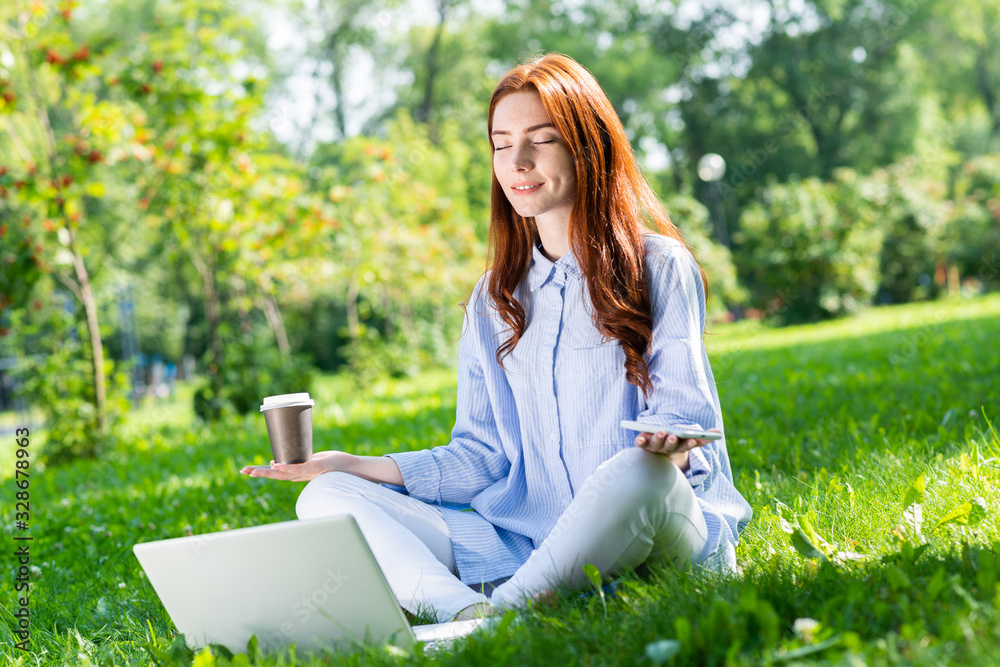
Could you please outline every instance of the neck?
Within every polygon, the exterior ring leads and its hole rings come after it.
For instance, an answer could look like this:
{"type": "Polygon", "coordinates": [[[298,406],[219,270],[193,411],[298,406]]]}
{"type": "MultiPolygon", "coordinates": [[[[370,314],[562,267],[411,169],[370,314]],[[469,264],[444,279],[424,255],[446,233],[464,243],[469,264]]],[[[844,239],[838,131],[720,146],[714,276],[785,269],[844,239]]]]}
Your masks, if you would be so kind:
{"type": "Polygon", "coordinates": [[[535,218],[536,226],[542,245],[542,252],[549,260],[556,261],[570,250],[568,228],[568,220],[563,221],[541,220],[540,216],[535,218]]]}

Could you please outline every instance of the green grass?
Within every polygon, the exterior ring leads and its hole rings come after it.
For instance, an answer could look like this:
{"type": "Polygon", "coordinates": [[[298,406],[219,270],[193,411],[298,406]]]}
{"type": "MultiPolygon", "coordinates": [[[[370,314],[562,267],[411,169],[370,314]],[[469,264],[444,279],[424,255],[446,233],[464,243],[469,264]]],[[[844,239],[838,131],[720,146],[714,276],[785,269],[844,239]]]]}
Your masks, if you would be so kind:
{"type": "MultiPolygon", "coordinates": [[[[847,320],[771,331],[748,323],[715,330],[707,338],[725,415],[729,450],[737,485],[754,507],[755,515],[738,548],[741,574],[723,578],[651,567],[624,578],[617,595],[606,600],[565,593],[552,608],[522,610],[511,623],[477,634],[434,656],[375,648],[362,655],[317,658],[314,664],[656,664],[684,665],[855,664],[1000,664],[1000,441],[986,419],[1000,427],[1000,295],[981,299],[876,309],[847,320]],[[903,497],[920,475],[925,481],[922,533],[904,516],[903,497]],[[829,559],[807,558],[793,547],[790,533],[797,525],[829,559]],[[969,522],[935,525],[951,511],[975,501],[969,522]],[[842,560],[845,553],[860,554],[860,560],[842,560]]],[[[131,552],[133,543],[293,519],[295,498],[303,485],[245,478],[236,472],[243,464],[266,462],[269,450],[262,420],[256,415],[210,427],[194,422],[186,395],[174,403],[147,406],[130,416],[122,446],[102,459],[44,470],[32,459],[32,565],[38,566],[31,598],[33,647],[27,655],[12,648],[13,575],[0,589],[5,624],[0,624],[0,651],[8,662],[24,664],[192,664],[192,657],[175,644],[175,630],[131,552]]],[[[454,371],[381,384],[363,400],[345,377],[324,377],[317,383],[316,446],[368,454],[446,444],[454,413],[454,371]]],[[[13,552],[13,466],[8,465],[2,507],[8,554],[13,552]]],[[[256,664],[303,664],[288,656],[271,656],[256,664]]],[[[12,438],[0,448],[0,460],[11,461],[12,438]]],[[[197,665],[213,664],[211,656],[201,655],[197,665]]]]}

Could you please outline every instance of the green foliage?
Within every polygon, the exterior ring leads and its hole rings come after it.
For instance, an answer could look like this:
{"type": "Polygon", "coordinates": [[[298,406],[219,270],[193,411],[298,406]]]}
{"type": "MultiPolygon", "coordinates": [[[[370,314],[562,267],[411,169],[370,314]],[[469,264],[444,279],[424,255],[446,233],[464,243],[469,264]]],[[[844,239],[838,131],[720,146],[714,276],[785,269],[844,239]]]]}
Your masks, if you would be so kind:
{"type": "Polygon", "coordinates": [[[194,414],[203,419],[212,419],[215,414],[231,411],[240,415],[256,413],[264,396],[288,393],[309,392],[312,384],[313,369],[301,355],[287,356],[281,353],[272,342],[265,337],[268,333],[260,332],[256,335],[249,334],[227,341],[225,348],[225,362],[222,373],[222,393],[216,402],[211,384],[206,383],[194,393],[194,414]]]}
{"type": "Polygon", "coordinates": [[[955,209],[946,229],[948,258],[959,267],[962,275],[970,278],[982,290],[994,290],[1000,287],[1000,157],[994,154],[974,159],[963,165],[956,187],[956,202],[955,209]]]}
{"type": "MultiPolygon", "coordinates": [[[[14,333],[12,344],[24,354],[14,374],[21,384],[21,395],[28,405],[40,408],[45,424],[45,442],[42,452],[44,460],[52,464],[61,464],[78,457],[93,458],[102,454],[116,443],[114,428],[104,431],[98,427],[92,379],[93,367],[86,339],[86,329],[72,312],[72,299],[62,291],[40,296],[37,302],[38,308],[14,313],[12,326],[14,333]]],[[[129,409],[125,374],[109,362],[105,367],[109,392],[108,415],[112,428],[129,409]]]]}
{"type": "Polygon", "coordinates": [[[879,285],[878,260],[884,233],[876,214],[868,187],[853,171],[838,171],[838,181],[827,183],[814,179],[773,185],[764,193],[764,203],[751,205],[740,218],[740,230],[733,238],[740,246],[736,263],[750,286],[752,304],[784,322],[812,321],[850,313],[869,303],[879,285]]]}
{"type": "Polygon", "coordinates": [[[710,315],[725,312],[728,306],[742,305],[746,301],[747,293],[738,280],[732,256],[728,248],[712,240],[709,230],[709,214],[707,208],[694,198],[682,195],[676,195],[665,200],[665,204],[672,221],[677,225],[700,265],[707,275],[709,287],[707,309],[710,315]]]}
{"type": "Polygon", "coordinates": [[[0,244],[0,313],[0,334],[5,335],[10,331],[9,323],[5,323],[6,316],[13,310],[25,307],[35,285],[42,277],[47,268],[41,256],[41,248],[36,238],[37,230],[33,228],[33,219],[30,215],[24,216],[18,215],[18,207],[9,194],[8,189],[14,187],[18,181],[8,172],[6,167],[0,165],[0,244]]]}
{"type": "Polygon", "coordinates": [[[938,264],[944,260],[945,250],[941,244],[942,231],[948,219],[948,207],[946,187],[935,175],[920,174],[915,160],[909,160],[875,172],[869,179],[868,186],[876,191],[877,215],[885,234],[880,257],[879,274],[880,278],[879,299],[886,302],[899,303],[937,296],[938,285],[933,281],[938,264]]]}
{"type": "MultiPolygon", "coordinates": [[[[615,595],[585,599],[566,591],[548,607],[530,607],[435,654],[371,648],[359,654],[295,658],[290,655],[227,654],[218,650],[187,651],[131,552],[133,543],[294,519],[294,503],[303,484],[241,477],[236,472],[242,464],[266,462],[269,452],[262,418],[230,414],[214,426],[195,421],[186,401],[130,414],[121,440],[97,460],[72,462],[32,477],[32,490],[39,496],[32,553],[40,554],[33,580],[33,651],[58,664],[271,665],[310,664],[388,665],[441,664],[659,664],[682,665],[773,664],[995,664],[1000,657],[1000,513],[1000,441],[977,406],[995,407],[998,362],[987,341],[1000,323],[1000,299],[996,298],[876,309],[843,321],[775,330],[722,327],[711,340],[736,484],[753,505],[755,516],[738,545],[739,575],[723,576],[656,565],[622,575],[615,595]],[[781,519],[830,548],[827,562],[803,557],[781,519]],[[903,528],[904,497],[922,505],[928,517],[925,543],[903,528]],[[848,551],[865,554],[864,561],[835,557],[848,551]]],[[[455,409],[454,374],[441,372],[403,381],[382,380],[360,395],[349,377],[321,377],[315,382],[314,436],[317,446],[370,455],[446,444],[455,409]]],[[[0,604],[11,610],[13,589],[0,589],[0,604]]],[[[19,657],[8,641],[0,651],[10,661],[19,657]]],[[[13,508],[3,499],[0,511],[9,515],[13,508]]]]}

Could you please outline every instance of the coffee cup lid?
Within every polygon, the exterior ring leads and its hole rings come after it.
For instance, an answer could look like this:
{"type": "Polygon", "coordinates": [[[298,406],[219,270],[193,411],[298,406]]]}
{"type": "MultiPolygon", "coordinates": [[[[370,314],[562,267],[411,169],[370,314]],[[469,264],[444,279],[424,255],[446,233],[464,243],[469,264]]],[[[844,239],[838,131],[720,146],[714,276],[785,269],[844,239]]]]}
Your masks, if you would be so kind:
{"type": "Polygon", "coordinates": [[[315,401],[311,399],[308,392],[302,392],[265,397],[260,408],[261,412],[265,410],[282,407],[303,406],[311,406],[315,405],[315,401]]]}

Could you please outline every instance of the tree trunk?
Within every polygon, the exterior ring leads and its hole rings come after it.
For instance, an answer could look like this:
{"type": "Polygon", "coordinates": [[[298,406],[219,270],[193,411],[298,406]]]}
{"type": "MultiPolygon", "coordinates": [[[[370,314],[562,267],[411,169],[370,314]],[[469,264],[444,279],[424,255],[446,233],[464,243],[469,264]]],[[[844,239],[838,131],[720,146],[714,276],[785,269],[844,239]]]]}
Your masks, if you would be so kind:
{"type": "Polygon", "coordinates": [[[434,37],[428,51],[426,59],[426,78],[423,99],[420,107],[415,115],[417,121],[429,124],[433,103],[434,85],[439,68],[438,55],[447,17],[448,0],[439,0],[438,5],[439,22],[436,29],[434,37]]]}
{"type": "Polygon", "coordinates": [[[348,323],[348,329],[349,335],[352,339],[356,339],[360,333],[360,326],[358,310],[358,296],[359,290],[356,282],[352,280],[348,286],[346,300],[346,304],[348,323]]]}
{"type": "Polygon", "coordinates": [[[79,295],[84,307],[87,319],[89,335],[92,351],[95,393],[95,406],[98,432],[104,435],[107,431],[106,406],[106,386],[103,347],[99,326],[97,307],[86,267],[79,249],[74,231],[67,226],[70,233],[70,244],[73,255],[74,266],[79,287],[79,295]]]}
{"type": "Polygon", "coordinates": [[[387,292],[384,292],[382,296],[383,306],[383,311],[385,319],[384,329],[386,338],[389,339],[395,335],[396,326],[394,309],[392,300],[387,292]]]}
{"type": "Polygon", "coordinates": [[[995,135],[1000,134],[1000,106],[997,99],[997,94],[991,84],[988,67],[989,58],[984,45],[977,49],[975,66],[976,80],[976,86],[984,102],[991,125],[991,134],[995,135]]]}
{"type": "Polygon", "coordinates": [[[263,309],[270,327],[274,333],[279,350],[285,357],[290,356],[290,347],[286,331],[278,304],[276,300],[273,296],[267,295],[263,297],[263,309]]]}
{"type": "Polygon", "coordinates": [[[241,279],[236,279],[233,283],[236,287],[236,299],[238,315],[240,320],[242,332],[247,335],[252,334],[253,329],[250,320],[249,313],[244,305],[247,293],[245,281],[241,279]]]}
{"type": "Polygon", "coordinates": [[[196,252],[188,251],[202,280],[205,303],[205,314],[209,329],[209,342],[210,360],[208,370],[212,393],[211,417],[216,420],[221,414],[221,407],[223,348],[220,331],[221,325],[221,304],[216,284],[214,267],[210,267],[196,252]]]}

